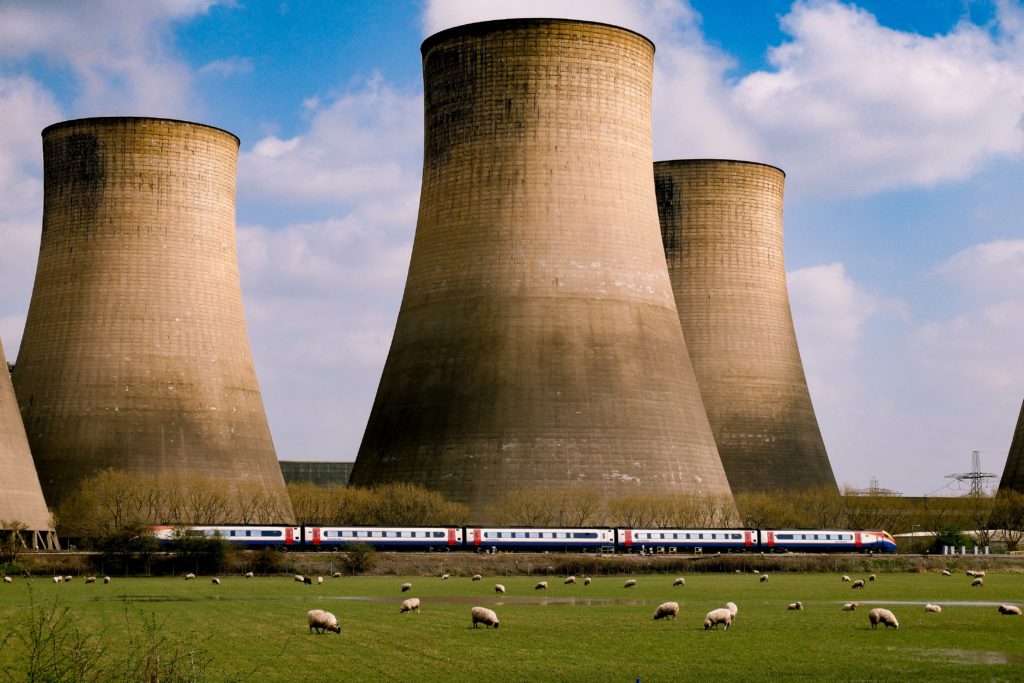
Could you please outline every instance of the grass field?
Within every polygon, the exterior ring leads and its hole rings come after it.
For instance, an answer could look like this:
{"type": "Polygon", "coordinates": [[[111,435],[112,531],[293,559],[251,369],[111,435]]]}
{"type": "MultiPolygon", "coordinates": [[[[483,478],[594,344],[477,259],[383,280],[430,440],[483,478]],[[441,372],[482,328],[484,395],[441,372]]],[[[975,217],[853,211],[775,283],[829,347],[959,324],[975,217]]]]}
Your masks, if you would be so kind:
{"type": "Polygon", "coordinates": [[[1024,618],[999,615],[996,603],[1024,603],[1024,573],[989,573],[982,588],[972,588],[965,574],[885,574],[862,590],[853,590],[835,574],[773,574],[765,585],[753,574],[690,575],[684,588],[671,588],[673,575],[642,575],[636,588],[623,589],[624,577],[595,577],[593,585],[563,585],[561,577],[550,577],[548,592],[534,591],[535,577],[486,577],[478,583],[466,578],[382,577],[326,578],[323,585],[304,586],[287,577],[259,578],[224,577],[220,587],[208,579],[124,578],[108,584],[85,585],[80,577],[65,585],[41,579],[22,579],[0,586],[0,638],[12,634],[0,651],[0,672],[20,681],[31,598],[37,608],[66,607],[82,632],[99,635],[111,661],[127,656],[128,631],[137,636],[145,619],[157,619],[162,637],[172,640],[193,633],[210,660],[209,680],[317,681],[332,680],[598,681],[761,680],[768,678],[823,680],[1024,680],[1024,618]],[[338,615],[342,634],[309,635],[304,618],[307,609],[323,608],[338,615]],[[739,615],[729,631],[703,631],[703,615],[728,601],[738,603],[739,615]],[[871,630],[866,613],[874,604],[890,608],[900,620],[899,631],[871,630]],[[474,604],[496,609],[501,629],[470,629],[469,610],[474,604]],[[666,600],[679,601],[682,613],[676,622],[653,622],[654,607],[666,600]],[[414,596],[422,599],[422,613],[398,614],[401,599],[414,596]],[[862,603],[856,612],[841,612],[840,605],[853,599],[862,603]],[[926,601],[942,604],[942,614],[925,614],[926,601]],[[787,603],[802,600],[804,611],[786,611],[787,603]],[[493,593],[497,581],[509,589],[505,597],[493,593]],[[404,580],[414,584],[410,594],[399,593],[404,580]]]}

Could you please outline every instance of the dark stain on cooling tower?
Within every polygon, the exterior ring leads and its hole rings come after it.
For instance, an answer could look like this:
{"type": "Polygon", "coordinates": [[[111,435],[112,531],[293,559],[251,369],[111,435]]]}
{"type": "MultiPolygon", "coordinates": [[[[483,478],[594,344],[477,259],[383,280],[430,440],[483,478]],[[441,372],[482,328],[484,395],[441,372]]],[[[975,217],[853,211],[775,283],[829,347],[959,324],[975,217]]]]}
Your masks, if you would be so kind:
{"type": "MultiPolygon", "coordinates": [[[[89,133],[76,133],[48,142],[49,149],[44,150],[44,184],[48,189],[44,201],[60,198],[73,197],[77,210],[91,214],[97,210],[102,200],[102,192],[98,191],[102,186],[105,176],[105,168],[100,149],[100,143],[96,135],[89,133]]],[[[88,222],[82,224],[88,229],[88,222]]]]}
{"type": "MultiPolygon", "coordinates": [[[[655,174],[654,182],[660,219],[666,223],[675,224],[681,220],[681,216],[684,210],[679,196],[680,190],[678,184],[672,176],[655,174]]],[[[662,230],[662,240],[664,249],[668,252],[675,252],[682,246],[678,231],[672,230],[662,230]]]]}

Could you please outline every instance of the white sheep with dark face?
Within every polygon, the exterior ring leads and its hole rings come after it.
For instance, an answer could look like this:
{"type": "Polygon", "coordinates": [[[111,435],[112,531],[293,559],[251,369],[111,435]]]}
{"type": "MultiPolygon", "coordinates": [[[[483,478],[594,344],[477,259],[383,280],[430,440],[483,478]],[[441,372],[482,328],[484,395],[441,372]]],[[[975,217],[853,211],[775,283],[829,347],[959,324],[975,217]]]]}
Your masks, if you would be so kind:
{"type": "Polygon", "coordinates": [[[887,628],[899,629],[899,625],[898,621],[892,612],[883,608],[874,608],[868,612],[869,620],[873,629],[877,629],[878,624],[882,624],[887,628]]]}
{"type": "Polygon", "coordinates": [[[499,620],[495,612],[490,609],[482,607],[473,607],[471,611],[472,627],[477,628],[479,624],[484,624],[486,629],[492,626],[496,629],[499,627],[499,620]]]}
{"type": "Polygon", "coordinates": [[[340,634],[340,627],[336,617],[332,613],[317,609],[307,611],[307,620],[310,633],[315,632],[322,634],[327,631],[334,632],[340,634]]]}

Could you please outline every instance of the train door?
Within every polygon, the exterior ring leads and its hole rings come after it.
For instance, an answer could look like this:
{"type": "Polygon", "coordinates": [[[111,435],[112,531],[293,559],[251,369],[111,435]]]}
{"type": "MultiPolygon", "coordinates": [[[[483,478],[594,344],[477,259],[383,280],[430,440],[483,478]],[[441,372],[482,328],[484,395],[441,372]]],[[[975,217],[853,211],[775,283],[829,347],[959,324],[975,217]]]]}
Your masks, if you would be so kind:
{"type": "Polygon", "coordinates": [[[480,546],[482,541],[482,536],[481,529],[477,528],[472,530],[472,543],[476,546],[480,546]]]}
{"type": "Polygon", "coordinates": [[[744,532],[744,548],[747,549],[751,548],[753,545],[753,532],[748,530],[744,532]]]}
{"type": "Polygon", "coordinates": [[[313,527],[312,532],[312,537],[311,541],[314,546],[319,546],[321,542],[321,527],[313,527]]]}
{"type": "Polygon", "coordinates": [[[285,531],[285,545],[293,545],[295,541],[294,527],[287,527],[285,531]]]}
{"type": "Polygon", "coordinates": [[[449,528],[447,531],[447,546],[455,546],[457,542],[456,535],[456,530],[453,528],[449,528]]]}
{"type": "Polygon", "coordinates": [[[775,543],[774,532],[770,531],[767,531],[766,534],[767,535],[766,544],[768,548],[774,548],[775,543]]]}

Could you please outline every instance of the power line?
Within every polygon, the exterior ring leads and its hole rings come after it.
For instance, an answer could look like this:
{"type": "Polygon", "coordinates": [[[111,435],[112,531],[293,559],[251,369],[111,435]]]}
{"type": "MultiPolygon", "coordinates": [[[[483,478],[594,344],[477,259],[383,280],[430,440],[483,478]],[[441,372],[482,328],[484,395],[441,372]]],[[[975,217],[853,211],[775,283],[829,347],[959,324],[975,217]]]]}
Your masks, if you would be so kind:
{"type": "Polygon", "coordinates": [[[998,475],[981,471],[980,456],[980,451],[974,450],[972,453],[972,469],[968,472],[945,475],[949,479],[954,479],[960,482],[969,482],[970,488],[969,496],[976,497],[984,496],[986,494],[984,482],[991,479],[998,479],[998,475]]]}

